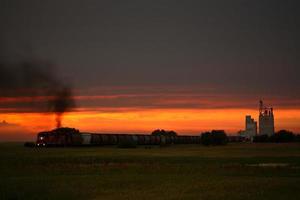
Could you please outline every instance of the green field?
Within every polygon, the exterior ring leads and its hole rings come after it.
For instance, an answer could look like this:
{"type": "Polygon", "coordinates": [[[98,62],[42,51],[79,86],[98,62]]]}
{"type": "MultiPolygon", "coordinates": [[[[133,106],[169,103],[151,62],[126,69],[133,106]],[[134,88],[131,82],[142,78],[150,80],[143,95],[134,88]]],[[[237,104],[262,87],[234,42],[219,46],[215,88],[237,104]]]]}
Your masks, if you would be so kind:
{"type": "Polygon", "coordinates": [[[206,147],[199,145],[175,145],[167,147],[156,147],[150,148],[140,147],[136,149],[119,149],[115,147],[71,148],[24,148],[23,144],[9,143],[0,143],[0,199],[116,199],[220,199],[226,199],[230,200],[237,199],[282,199],[287,200],[300,199],[300,144],[231,144],[220,147],[206,147]]]}

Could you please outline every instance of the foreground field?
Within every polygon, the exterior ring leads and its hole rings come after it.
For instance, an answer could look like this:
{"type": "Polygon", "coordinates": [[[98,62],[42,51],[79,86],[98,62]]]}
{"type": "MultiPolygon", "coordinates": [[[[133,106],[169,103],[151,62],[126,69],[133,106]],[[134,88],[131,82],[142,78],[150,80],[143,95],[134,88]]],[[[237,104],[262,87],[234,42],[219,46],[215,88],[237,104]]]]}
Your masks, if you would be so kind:
{"type": "Polygon", "coordinates": [[[222,147],[205,147],[198,145],[176,145],[162,148],[156,147],[150,148],[140,147],[136,149],[120,149],[113,147],[83,148],[47,148],[43,149],[22,147],[22,144],[10,143],[1,143],[0,148],[0,199],[109,199],[218,199],[290,199],[300,199],[300,144],[232,144],[222,147]]]}

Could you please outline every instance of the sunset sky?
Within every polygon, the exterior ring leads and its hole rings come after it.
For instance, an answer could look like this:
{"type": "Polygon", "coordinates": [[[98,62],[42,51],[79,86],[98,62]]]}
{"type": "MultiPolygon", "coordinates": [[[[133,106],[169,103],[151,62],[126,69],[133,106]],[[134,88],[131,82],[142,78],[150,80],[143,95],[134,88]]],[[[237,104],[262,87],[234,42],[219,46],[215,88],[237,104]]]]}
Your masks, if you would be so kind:
{"type": "Polygon", "coordinates": [[[44,86],[35,83],[50,83],[57,87],[66,86],[72,90],[76,106],[63,115],[63,126],[75,127],[83,131],[118,133],[148,133],[158,128],[178,131],[179,134],[199,134],[203,131],[214,129],[223,129],[231,135],[244,128],[245,115],[251,114],[256,121],[258,117],[258,103],[261,98],[266,104],[274,107],[275,129],[287,129],[300,133],[300,27],[299,0],[280,0],[187,0],[183,1],[167,0],[127,0],[72,1],[60,0],[45,1],[31,0],[2,0],[0,4],[0,21],[1,25],[0,40],[0,141],[33,139],[37,132],[55,128],[55,114],[46,109],[47,102],[55,97],[43,91],[44,86]],[[33,68],[27,69],[25,63],[33,63],[33,68]]]}

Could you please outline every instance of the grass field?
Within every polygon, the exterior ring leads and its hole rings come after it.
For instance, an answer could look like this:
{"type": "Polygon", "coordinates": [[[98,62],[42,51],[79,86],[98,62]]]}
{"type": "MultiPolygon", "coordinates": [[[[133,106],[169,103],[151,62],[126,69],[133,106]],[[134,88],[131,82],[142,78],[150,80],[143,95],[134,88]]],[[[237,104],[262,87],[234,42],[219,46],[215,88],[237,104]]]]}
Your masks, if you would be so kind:
{"type": "Polygon", "coordinates": [[[114,147],[80,148],[25,148],[21,143],[0,143],[0,199],[109,199],[218,199],[226,199],[230,200],[239,199],[282,199],[287,200],[300,199],[300,144],[231,144],[220,147],[206,147],[198,145],[176,145],[162,148],[156,147],[149,149],[142,147],[135,149],[119,149],[114,147]]]}

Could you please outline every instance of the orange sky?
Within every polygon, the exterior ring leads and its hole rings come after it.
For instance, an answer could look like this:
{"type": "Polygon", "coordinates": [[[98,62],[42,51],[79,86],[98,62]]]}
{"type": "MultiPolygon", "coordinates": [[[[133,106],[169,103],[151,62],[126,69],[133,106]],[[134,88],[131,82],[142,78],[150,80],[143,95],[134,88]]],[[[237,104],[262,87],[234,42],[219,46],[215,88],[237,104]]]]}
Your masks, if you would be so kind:
{"type": "MultiPolygon", "coordinates": [[[[218,129],[225,129],[227,133],[234,134],[239,130],[244,129],[244,121],[245,115],[252,115],[257,120],[258,113],[256,109],[129,109],[121,108],[118,110],[101,110],[101,112],[93,111],[85,111],[83,110],[66,114],[63,119],[63,126],[75,127],[83,131],[117,133],[149,133],[155,129],[161,128],[169,130],[174,130],[181,134],[198,134],[205,130],[218,129]]],[[[7,113],[5,114],[0,114],[0,118],[11,124],[8,126],[1,125],[0,130],[0,140],[4,140],[9,139],[14,140],[17,138],[22,139],[24,138],[33,139],[37,132],[54,128],[55,124],[55,116],[52,114],[28,113],[7,113]]],[[[300,132],[300,109],[280,109],[275,111],[275,125],[276,130],[283,129],[288,129],[296,132],[300,132]]]]}
{"type": "Polygon", "coordinates": [[[245,115],[250,114],[257,120],[259,101],[261,98],[267,106],[274,107],[276,131],[283,128],[300,133],[300,61],[299,56],[300,46],[299,37],[300,33],[298,5],[291,2],[285,3],[269,3],[272,1],[250,1],[246,4],[241,1],[235,1],[216,4],[211,1],[149,1],[145,4],[140,1],[110,1],[106,3],[96,0],[94,5],[84,6],[73,2],[71,7],[67,1],[62,0],[58,4],[51,0],[46,6],[44,1],[6,1],[5,6],[0,6],[2,27],[0,37],[0,141],[10,137],[18,139],[33,136],[39,131],[51,129],[56,125],[55,116],[46,112],[73,111],[64,116],[63,125],[77,128],[83,131],[104,132],[137,132],[148,133],[158,128],[174,130],[181,134],[198,134],[203,130],[224,129],[230,134],[244,128],[245,115]]]}
{"type": "MultiPolygon", "coordinates": [[[[104,87],[99,89],[82,91],[77,91],[74,97],[76,101],[77,107],[73,112],[66,113],[63,117],[63,126],[76,128],[82,131],[116,133],[150,133],[156,129],[174,130],[180,134],[199,134],[204,131],[215,129],[223,129],[230,134],[236,134],[238,130],[243,130],[245,125],[245,115],[251,115],[257,121],[258,113],[258,101],[261,95],[255,94],[235,94],[234,92],[220,93],[210,89],[198,87],[181,88],[165,87],[144,87],[140,88],[132,87],[112,88],[108,87],[104,87]]],[[[34,97],[20,96],[18,97],[0,97],[0,141],[9,140],[15,140],[34,139],[37,132],[55,128],[56,123],[54,114],[46,113],[44,107],[51,96],[40,96],[34,97]],[[5,120],[6,123],[1,122],[5,120]]],[[[300,99],[295,97],[283,96],[269,96],[266,99],[266,104],[274,106],[275,124],[275,130],[286,129],[300,133],[300,99]]]]}

